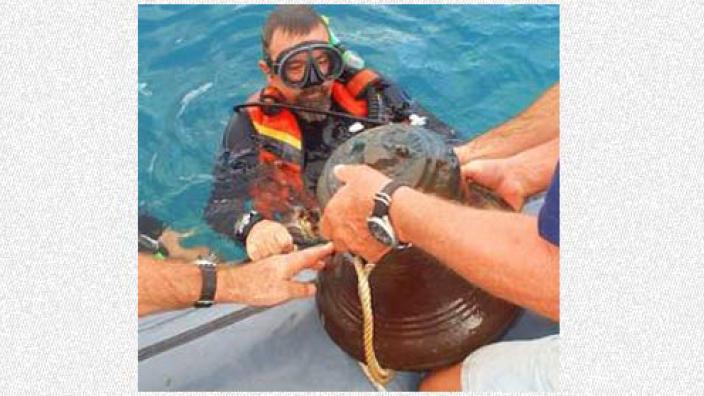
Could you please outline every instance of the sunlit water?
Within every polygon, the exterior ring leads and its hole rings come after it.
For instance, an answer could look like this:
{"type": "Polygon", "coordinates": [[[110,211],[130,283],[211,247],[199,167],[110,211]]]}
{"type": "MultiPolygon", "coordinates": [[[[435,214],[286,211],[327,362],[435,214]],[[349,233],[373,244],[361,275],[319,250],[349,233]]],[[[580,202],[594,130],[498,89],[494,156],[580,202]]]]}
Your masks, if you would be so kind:
{"type": "MultiPolygon", "coordinates": [[[[177,229],[194,231],[194,235],[185,241],[186,245],[206,244],[228,259],[241,258],[243,253],[236,245],[212,232],[202,218],[212,182],[211,171],[215,154],[234,104],[240,103],[264,84],[264,78],[256,64],[261,55],[260,38],[261,27],[272,6],[247,5],[185,6],[141,5],[139,9],[139,116],[139,205],[177,229]]],[[[331,18],[332,28],[340,39],[364,58],[367,64],[395,80],[408,92],[443,120],[456,128],[464,138],[470,138],[516,114],[559,78],[559,6],[477,5],[410,6],[356,5],[352,6],[315,6],[317,10],[331,18]]]]}

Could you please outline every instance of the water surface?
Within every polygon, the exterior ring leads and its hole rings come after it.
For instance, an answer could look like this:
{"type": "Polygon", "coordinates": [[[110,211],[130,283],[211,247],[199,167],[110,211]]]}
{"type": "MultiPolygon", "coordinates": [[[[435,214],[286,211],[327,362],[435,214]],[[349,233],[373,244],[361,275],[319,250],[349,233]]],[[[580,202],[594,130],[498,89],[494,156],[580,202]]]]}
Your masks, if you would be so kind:
{"type": "MultiPolygon", "coordinates": [[[[211,231],[201,217],[212,183],[211,171],[215,155],[234,104],[240,103],[263,86],[265,80],[257,66],[261,51],[259,35],[266,16],[274,6],[248,5],[185,6],[181,5],[139,5],[138,165],[139,205],[178,229],[194,229],[196,234],[186,241],[187,245],[206,244],[228,259],[242,258],[242,252],[235,244],[211,231]]],[[[328,5],[314,7],[330,18],[334,32],[347,46],[360,54],[369,65],[395,80],[409,93],[468,139],[516,114],[559,78],[559,7],[555,5],[328,5]]]]}

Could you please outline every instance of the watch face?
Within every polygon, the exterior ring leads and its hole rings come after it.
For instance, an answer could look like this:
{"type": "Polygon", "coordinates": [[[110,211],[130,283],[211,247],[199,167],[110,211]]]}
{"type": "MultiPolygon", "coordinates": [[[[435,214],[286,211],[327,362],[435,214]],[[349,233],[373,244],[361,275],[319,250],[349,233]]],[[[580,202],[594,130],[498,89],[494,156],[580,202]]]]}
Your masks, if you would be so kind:
{"type": "Polygon", "coordinates": [[[382,243],[387,246],[393,246],[395,242],[394,235],[390,231],[388,227],[382,219],[376,217],[372,217],[367,220],[368,227],[371,234],[378,240],[382,243]]]}

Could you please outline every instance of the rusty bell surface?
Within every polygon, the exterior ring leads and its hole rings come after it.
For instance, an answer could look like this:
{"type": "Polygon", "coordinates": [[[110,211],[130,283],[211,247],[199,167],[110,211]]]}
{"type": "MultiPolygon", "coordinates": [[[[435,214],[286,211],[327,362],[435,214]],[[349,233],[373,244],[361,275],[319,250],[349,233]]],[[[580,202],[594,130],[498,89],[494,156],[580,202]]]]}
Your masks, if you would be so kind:
{"type": "MultiPolygon", "coordinates": [[[[383,367],[398,370],[426,370],[461,361],[470,352],[494,340],[504,332],[517,314],[518,308],[477,288],[418,248],[393,251],[384,256],[376,266],[369,278],[374,319],[374,346],[377,358],[383,367]]],[[[378,127],[359,134],[338,147],[326,164],[318,184],[317,195],[323,208],[340,185],[331,171],[336,164],[367,164],[394,179],[402,179],[419,190],[481,208],[509,210],[504,202],[490,192],[476,185],[466,186],[461,182],[459,162],[450,146],[438,135],[422,127],[403,124],[393,124],[378,127]]],[[[357,277],[349,254],[336,254],[329,265],[319,273],[316,300],[324,328],[336,344],[357,360],[364,361],[362,312],[357,292],[357,277]]],[[[446,230],[446,232],[482,232],[469,229],[463,230],[446,230]]]]}

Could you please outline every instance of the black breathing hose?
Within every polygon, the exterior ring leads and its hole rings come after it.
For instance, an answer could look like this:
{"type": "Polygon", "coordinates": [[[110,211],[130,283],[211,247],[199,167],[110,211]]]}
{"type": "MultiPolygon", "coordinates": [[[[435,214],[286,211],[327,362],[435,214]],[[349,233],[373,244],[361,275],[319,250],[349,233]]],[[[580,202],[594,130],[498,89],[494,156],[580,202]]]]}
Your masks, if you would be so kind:
{"type": "Polygon", "coordinates": [[[251,102],[249,103],[242,104],[234,106],[234,111],[238,113],[241,108],[258,106],[262,107],[285,108],[287,109],[318,114],[323,114],[338,117],[345,118],[378,126],[383,125],[387,124],[379,119],[375,119],[364,117],[359,117],[339,112],[324,110],[313,109],[301,106],[279,103],[251,102]]]}

